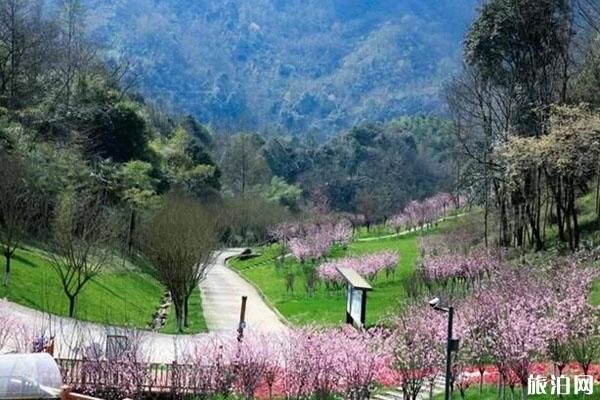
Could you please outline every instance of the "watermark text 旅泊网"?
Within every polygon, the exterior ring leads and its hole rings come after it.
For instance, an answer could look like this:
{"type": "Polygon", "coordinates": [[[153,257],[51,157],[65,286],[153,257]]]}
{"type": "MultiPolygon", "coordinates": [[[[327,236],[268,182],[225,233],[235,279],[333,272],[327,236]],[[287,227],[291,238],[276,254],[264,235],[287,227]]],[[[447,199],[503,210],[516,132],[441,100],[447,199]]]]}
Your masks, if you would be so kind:
{"type": "Polygon", "coordinates": [[[593,377],[589,375],[581,375],[572,377],[566,376],[558,376],[552,375],[549,377],[541,375],[530,375],[528,379],[528,388],[527,386],[528,395],[543,395],[547,394],[556,395],[582,394],[589,395],[593,395],[593,377]]]}

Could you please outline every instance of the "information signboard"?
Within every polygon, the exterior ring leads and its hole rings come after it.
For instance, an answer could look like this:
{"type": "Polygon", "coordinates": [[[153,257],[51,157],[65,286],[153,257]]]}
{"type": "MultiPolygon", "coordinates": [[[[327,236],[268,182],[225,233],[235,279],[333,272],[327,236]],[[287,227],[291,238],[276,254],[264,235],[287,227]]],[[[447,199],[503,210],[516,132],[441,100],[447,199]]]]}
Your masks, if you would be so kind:
{"type": "Polygon", "coordinates": [[[347,323],[355,325],[360,327],[364,326],[366,318],[366,309],[367,291],[372,290],[372,287],[355,271],[349,268],[338,268],[338,272],[343,276],[347,283],[347,295],[346,318],[347,323]]]}
{"type": "Polygon", "coordinates": [[[361,321],[361,323],[365,323],[362,320],[362,312],[363,294],[363,290],[361,289],[352,288],[351,297],[352,295],[351,303],[351,307],[349,311],[350,315],[354,321],[361,321]]]}

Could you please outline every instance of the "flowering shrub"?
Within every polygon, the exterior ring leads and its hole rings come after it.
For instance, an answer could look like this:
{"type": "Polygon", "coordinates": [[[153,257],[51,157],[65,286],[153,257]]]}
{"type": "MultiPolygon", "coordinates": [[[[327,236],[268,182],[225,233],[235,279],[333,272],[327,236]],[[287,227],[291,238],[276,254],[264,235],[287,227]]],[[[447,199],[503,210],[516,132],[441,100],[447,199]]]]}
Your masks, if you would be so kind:
{"type": "Polygon", "coordinates": [[[308,223],[300,224],[292,228],[288,227],[285,234],[278,230],[275,234],[280,236],[285,235],[290,250],[293,256],[300,262],[319,259],[327,255],[334,244],[338,244],[345,246],[350,242],[352,234],[352,229],[350,223],[345,220],[334,222],[326,222],[318,224],[314,223],[308,223]]]}
{"type": "Polygon", "coordinates": [[[399,255],[393,251],[385,251],[383,252],[372,253],[359,257],[347,257],[337,260],[321,264],[318,269],[319,277],[325,281],[332,284],[342,284],[343,280],[337,269],[341,267],[353,269],[361,275],[373,280],[380,271],[385,270],[387,275],[393,274],[399,262],[399,255]]]}
{"type": "Polygon", "coordinates": [[[140,331],[124,332],[127,338],[126,345],[118,354],[114,354],[109,360],[103,350],[104,346],[98,343],[90,343],[82,349],[82,359],[77,371],[79,375],[76,380],[79,385],[75,384],[74,389],[79,392],[97,397],[108,398],[118,398],[133,397],[140,393],[149,375],[148,365],[142,361],[140,346],[143,341],[140,331]]]}
{"type": "Polygon", "coordinates": [[[447,254],[433,257],[427,256],[423,258],[421,267],[424,275],[428,280],[432,281],[441,282],[453,279],[458,279],[471,282],[475,280],[480,279],[492,272],[497,270],[500,264],[500,258],[493,252],[483,248],[468,255],[456,254],[447,254]]]}
{"type": "Polygon", "coordinates": [[[444,334],[443,330],[444,322],[442,316],[429,308],[415,307],[410,307],[394,321],[393,339],[393,365],[400,375],[401,379],[401,387],[405,398],[416,399],[425,380],[434,378],[442,368],[444,359],[444,334]]]}
{"type": "Polygon", "coordinates": [[[404,228],[408,230],[425,227],[426,225],[435,223],[440,219],[445,217],[449,211],[455,210],[464,206],[465,200],[463,196],[453,197],[451,194],[442,192],[435,195],[422,201],[414,200],[407,204],[402,211],[393,216],[388,222],[388,225],[398,233],[404,228]]]}

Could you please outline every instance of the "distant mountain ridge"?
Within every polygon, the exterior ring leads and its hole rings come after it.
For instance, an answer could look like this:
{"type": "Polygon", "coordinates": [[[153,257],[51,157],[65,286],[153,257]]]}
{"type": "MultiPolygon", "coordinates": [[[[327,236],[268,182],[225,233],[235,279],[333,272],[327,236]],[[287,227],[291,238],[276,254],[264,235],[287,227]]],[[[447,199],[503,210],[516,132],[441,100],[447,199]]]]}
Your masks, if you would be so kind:
{"type": "Polygon", "coordinates": [[[315,133],[323,135],[341,130],[365,121],[383,121],[397,116],[436,111],[440,108],[439,91],[442,84],[458,67],[462,40],[466,28],[475,14],[476,0],[336,0],[328,1],[304,0],[86,0],[92,34],[107,48],[107,57],[117,59],[125,56],[135,63],[135,72],[139,77],[139,89],[143,94],[180,112],[190,112],[217,130],[234,131],[249,129],[267,132],[315,133]]]}

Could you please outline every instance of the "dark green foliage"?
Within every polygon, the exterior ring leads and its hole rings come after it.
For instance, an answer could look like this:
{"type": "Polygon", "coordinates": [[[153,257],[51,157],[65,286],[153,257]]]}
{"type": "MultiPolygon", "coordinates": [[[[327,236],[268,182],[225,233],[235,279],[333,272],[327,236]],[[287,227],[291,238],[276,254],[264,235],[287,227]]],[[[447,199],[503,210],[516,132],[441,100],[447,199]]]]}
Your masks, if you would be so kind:
{"type": "MultiPolygon", "coordinates": [[[[193,163],[197,165],[208,165],[217,167],[215,171],[205,182],[209,186],[214,189],[219,190],[221,186],[220,183],[221,172],[215,163],[205,147],[203,147],[199,139],[194,136],[189,140],[185,149],[186,154],[190,157],[193,163]]],[[[207,129],[199,125],[205,131],[207,129]]]]}
{"type": "MultiPolygon", "coordinates": [[[[484,82],[489,82],[516,101],[515,112],[511,118],[515,127],[522,136],[535,136],[541,134],[547,113],[547,107],[554,102],[565,101],[571,40],[575,32],[572,26],[572,2],[568,0],[527,0],[516,3],[511,0],[493,0],[486,3],[481,7],[478,18],[470,28],[465,41],[465,61],[478,69],[484,82]]],[[[486,98],[485,102],[492,102],[492,99],[486,98]]]]}
{"type": "Polygon", "coordinates": [[[94,156],[98,156],[104,158],[109,158],[116,162],[125,162],[134,159],[146,159],[149,151],[148,146],[148,142],[150,134],[145,120],[139,115],[138,106],[130,102],[122,102],[117,104],[107,112],[99,112],[96,116],[95,124],[97,128],[91,138],[91,151],[94,156]]]}
{"type": "Polygon", "coordinates": [[[584,102],[592,105],[595,107],[600,107],[600,36],[594,34],[587,50],[583,56],[583,60],[581,68],[575,75],[570,82],[569,100],[574,103],[584,102]]]}
{"type": "Polygon", "coordinates": [[[420,116],[395,120],[385,125],[367,124],[356,127],[315,150],[300,147],[297,151],[297,157],[308,159],[304,164],[304,169],[298,173],[298,180],[308,194],[317,189],[323,189],[333,209],[368,214],[374,220],[382,220],[400,209],[410,200],[424,197],[443,189],[453,189],[454,181],[451,165],[453,161],[451,155],[456,145],[449,123],[437,118],[420,116]]]}
{"type": "Polygon", "coordinates": [[[184,119],[182,123],[183,126],[191,136],[197,139],[201,144],[203,146],[210,148],[213,146],[213,139],[212,135],[208,129],[203,125],[199,123],[195,117],[191,115],[187,115],[184,119]]]}
{"type": "Polygon", "coordinates": [[[386,121],[401,115],[408,115],[440,109],[441,102],[437,95],[439,86],[458,65],[461,41],[468,23],[472,20],[477,0],[407,0],[305,1],[253,0],[248,2],[213,0],[204,1],[168,0],[159,3],[103,0],[86,0],[93,17],[93,31],[99,40],[113,47],[111,54],[123,55],[138,62],[141,67],[136,69],[143,93],[177,109],[189,110],[202,122],[210,122],[217,130],[231,132],[250,129],[258,131],[304,133],[315,130],[322,134],[342,131],[365,121],[386,121]]]}
{"type": "Polygon", "coordinates": [[[553,63],[557,55],[564,50],[564,38],[569,35],[570,2],[566,0],[528,0],[517,3],[510,0],[493,0],[486,3],[481,7],[479,17],[471,27],[465,41],[465,57],[466,61],[479,67],[486,78],[503,83],[512,77],[522,81],[526,76],[509,76],[518,68],[523,73],[553,63]]]}
{"type": "Polygon", "coordinates": [[[267,142],[263,147],[263,152],[270,169],[274,175],[284,178],[287,182],[292,182],[296,181],[298,174],[307,168],[310,164],[309,155],[298,139],[294,137],[277,137],[267,142]]]}

